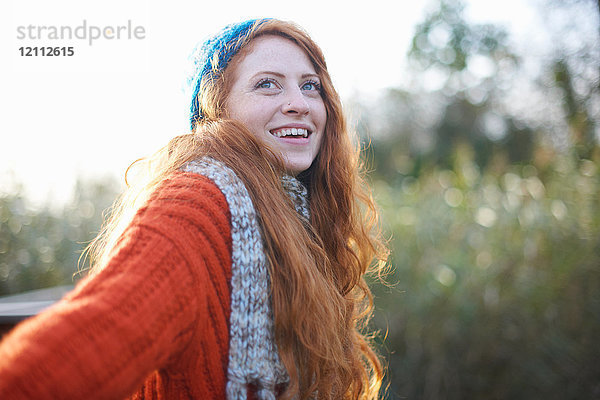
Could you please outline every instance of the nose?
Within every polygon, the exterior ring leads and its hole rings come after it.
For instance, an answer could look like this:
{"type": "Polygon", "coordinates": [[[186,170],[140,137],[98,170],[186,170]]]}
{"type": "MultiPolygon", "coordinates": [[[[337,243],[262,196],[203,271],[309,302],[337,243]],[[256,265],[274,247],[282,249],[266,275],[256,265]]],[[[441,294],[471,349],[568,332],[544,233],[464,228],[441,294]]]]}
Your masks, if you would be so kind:
{"type": "Polygon", "coordinates": [[[309,105],[305,97],[300,88],[294,88],[288,92],[284,99],[282,107],[282,112],[285,114],[292,114],[305,115],[309,113],[310,109],[309,105]]]}

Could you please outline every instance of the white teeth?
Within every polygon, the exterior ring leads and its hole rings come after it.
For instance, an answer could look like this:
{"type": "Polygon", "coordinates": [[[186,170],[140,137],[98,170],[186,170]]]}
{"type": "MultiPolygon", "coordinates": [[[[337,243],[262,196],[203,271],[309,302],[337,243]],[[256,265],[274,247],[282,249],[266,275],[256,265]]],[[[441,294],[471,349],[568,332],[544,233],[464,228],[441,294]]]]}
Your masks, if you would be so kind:
{"type": "Polygon", "coordinates": [[[273,132],[272,134],[277,137],[296,136],[301,136],[305,138],[308,137],[308,131],[307,129],[299,128],[286,128],[288,129],[283,129],[273,132]]]}

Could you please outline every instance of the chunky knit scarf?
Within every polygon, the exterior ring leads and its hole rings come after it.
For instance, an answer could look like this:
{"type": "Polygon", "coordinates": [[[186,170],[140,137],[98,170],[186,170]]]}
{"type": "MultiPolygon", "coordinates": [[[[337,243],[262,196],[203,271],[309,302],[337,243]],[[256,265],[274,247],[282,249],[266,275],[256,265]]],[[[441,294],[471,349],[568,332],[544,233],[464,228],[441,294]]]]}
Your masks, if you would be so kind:
{"type": "MultiPolygon", "coordinates": [[[[199,173],[211,179],[224,194],[231,212],[232,262],[230,337],[227,394],[229,400],[247,399],[247,386],[252,383],[257,389],[257,398],[275,400],[275,386],[290,380],[279,356],[273,335],[273,318],[269,293],[269,280],[266,257],[256,211],[245,186],[235,173],[221,162],[208,158],[204,158],[189,163],[183,167],[183,171],[199,173]]],[[[298,213],[308,220],[309,216],[306,188],[293,176],[283,176],[282,181],[283,187],[290,197],[298,213]]]]}

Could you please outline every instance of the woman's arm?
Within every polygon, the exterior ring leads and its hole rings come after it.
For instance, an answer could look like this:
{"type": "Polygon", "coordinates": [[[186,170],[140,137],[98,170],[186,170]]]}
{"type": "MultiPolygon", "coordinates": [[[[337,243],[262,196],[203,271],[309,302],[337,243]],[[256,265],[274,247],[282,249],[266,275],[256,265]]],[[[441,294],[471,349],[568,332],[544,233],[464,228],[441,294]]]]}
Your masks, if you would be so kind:
{"type": "Polygon", "coordinates": [[[176,359],[192,338],[197,324],[205,325],[209,317],[207,296],[212,295],[220,299],[219,303],[228,313],[229,301],[228,288],[231,245],[228,208],[224,196],[211,181],[198,175],[179,173],[165,182],[138,213],[114,250],[107,266],[97,275],[85,281],[63,300],[47,311],[21,324],[3,340],[0,346],[0,399],[65,399],[124,398],[139,387],[150,373],[176,359]]]}

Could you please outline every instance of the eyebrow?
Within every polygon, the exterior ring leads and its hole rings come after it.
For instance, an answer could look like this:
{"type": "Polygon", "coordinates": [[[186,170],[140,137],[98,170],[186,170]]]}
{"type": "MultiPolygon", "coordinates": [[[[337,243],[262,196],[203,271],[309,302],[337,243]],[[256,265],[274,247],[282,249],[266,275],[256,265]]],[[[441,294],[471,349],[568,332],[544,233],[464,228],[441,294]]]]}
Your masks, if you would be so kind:
{"type": "MultiPolygon", "coordinates": [[[[266,70],[265,71],[261,71],[253,75],[252,79],[254,79],[259,76],[264,74],[269,75],[273,75],[281,78],[285,78],[285,74],[278,72],[266,70]]],[[[308,73],[301,75],[302,80],[303,79],[307,78],[312,77],[320,79],[319,75],[315,73],[308,73]]]]}

